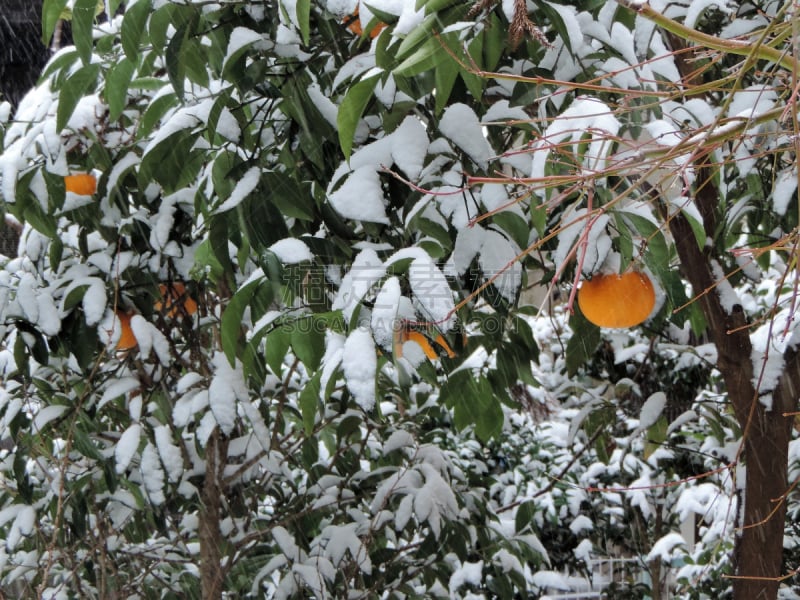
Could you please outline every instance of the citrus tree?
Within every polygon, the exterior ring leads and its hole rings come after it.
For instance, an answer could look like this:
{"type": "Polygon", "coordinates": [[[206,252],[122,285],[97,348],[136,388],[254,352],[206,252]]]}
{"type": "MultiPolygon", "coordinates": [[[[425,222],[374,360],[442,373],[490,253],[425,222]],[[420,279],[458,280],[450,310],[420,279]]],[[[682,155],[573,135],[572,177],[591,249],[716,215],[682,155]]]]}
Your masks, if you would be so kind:
{"type": "Polygon", "coordinates": [[[0,520],[6,543],[0,554],[5,587],[41,597],[130,595],[168,597],[239,595],[385,597],[528,594],[548,588],[549,567],[583,569],[591,552],[619,550],[644,556],[654,583],[663,579],[663,562],[683,561],[687,593],[717,593],[731,586],[737,598],[773,598],[793,566],[782,562],[791,427],[799,382],[793,331],[797,179],[792,6],[770,2],[731,7],[722,2],[642,3],[346,2],[45,1],[43,39],[68,19],[75,43],[54,53],[37,87],[2,125],[1,186],[5,209],[25,226],[19,254],[5,262],[2,277],[2,477],[0,520]],[[544,326],[522,291],[531,284],[564,290],[559,324],[544,326]],[[674,536],[679,514],[705,516],[709,525],[699,546],[679,553],[674,536]],[[638,287],[622,310],[616,305],[631,271],[638,287]],[[641,325],[647,338],[600,328],[641,325]],[[601,275],[613,277],[610,289],[598,292],[601,275]],[[534,428],[550,411],[561,419],[534,428]]]}

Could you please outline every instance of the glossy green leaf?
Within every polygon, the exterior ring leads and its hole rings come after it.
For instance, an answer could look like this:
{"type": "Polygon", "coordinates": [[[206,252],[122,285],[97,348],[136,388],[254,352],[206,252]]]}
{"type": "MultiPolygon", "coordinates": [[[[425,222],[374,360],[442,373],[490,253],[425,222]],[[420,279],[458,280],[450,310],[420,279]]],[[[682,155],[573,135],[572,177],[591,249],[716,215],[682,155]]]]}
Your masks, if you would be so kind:
{"type": "Polygon", "coordinates": [[[248,305],[260,282],[252,281],[235,292],[222,313],[220,332],[222,348],[225,355],[231,365],[235,365],[239,343],[242,337],[242,323],[244,312],[248,305]]]}
{"type": "Polygon", "coordinates": [[[56,27],[67,4],[67,0],[44,0],[42,7],[42,41],[45,46],[50,46],[51,41],[56,27]]]}
{"type": "Polygon", "coordinates": [[[91,57],[93,45],[92,29],[94,23],[97,0],[75,0],[72,10],[72,17],[71,21],[73,38],[73,42],[84,64],[89,64],[91,57]]]}
{"type": "Polygon", "coordinates": [[[120,117],[127,103],[128,91],[135,68],[134,64],[129,58],[124,58],[109,69],[105,79],[104,95],[109,107],[109,119],[115,121],[120,117]]]}
{"type": "Polygon", "coordinates": [[[306,435],[310,435],[313,431],[318,410],[320,393],[320,386],[322,371],[315,374],[305,385],[299,396],[298,403],[302,416],[304,428],[306,435]]]}
{"type": "Polygon", "coordinates": [[[337,125],[340,145],[345,158],[349,160],[355,132],[364,110],[372,97],[376,85],[378,81],[378,77],[372,77],[357,83],[351,87],[340,105],[337,116],[337,125]]]}
{"type": "Polygon", "coordinates": [[[89,64],[80,68],[71,75],[60,88],[57,111],[56,127],[59,132],[65,128],[80,100],[91,91],[93,90],[98,78],[100,66],[97,64],[89,64]]]}

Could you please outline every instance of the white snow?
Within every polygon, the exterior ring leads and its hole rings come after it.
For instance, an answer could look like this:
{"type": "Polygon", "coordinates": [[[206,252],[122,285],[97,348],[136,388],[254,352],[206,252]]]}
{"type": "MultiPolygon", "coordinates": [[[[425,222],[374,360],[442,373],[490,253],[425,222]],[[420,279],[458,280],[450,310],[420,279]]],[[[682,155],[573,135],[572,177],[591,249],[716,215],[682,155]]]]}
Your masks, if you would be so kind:
{"type": "Polygon", "coordinates": [[[387,350],[392,348],[395,331],[398,325],[398,312],[401,295],[400,281],[397,277],[393,276],[386,280],[376,296],[371,317],[371,326],[376,343],[387,350]]]}
{"type": "Polygon", "coordinates": [[[443,135],[452,141],[462,150],[482,169],[487,169],[489,160],[494,153],[485,137],[480,121],[474,111],[467,104],[457,103],[449,106],[441,117],[439,128],[443,135]]]}
{"type": "Polygon", "coordinates": [[[450,576],[448,587],[452,597],[455,597],[455,591],[466,585],[479,586],[483,579],[483,560],[474,563],[468,562],[462,563],[450,576]]]}
{"type": "Polygon", "coordinates": [[[116,472],[120,474],[124,473],[127,469],[138,449],[141,436],[141,427],[138,423],[134,423],[127,428],[123,433],[114,448],[114,453],[116,465],[116,472]]]}
{"type": "Polygon", "coordinates": [[[236,207],[248,196],[255,190],[260,180],[261,170],[259,167],[252,167],[241,177],[227,199],[225,199],[221,205],[216,208],[215,213],[221,213],[236,207]]]}
{"type": "Polygon", "coordinates": [[[368,166],[364,166],[353,171],[339,188],[329,195],[329,200],[336,211],[345,218],[360,221],[389,224],[389,220],[386,214],[384,203],[384,197],[379,175],[375,169],[368,166]]]}
{"type": "Polygon", "coordinates": [[[342,366],[347,387],[353,396],[357,404],[365,411],[370,411],[375,405],[375,377],[377,369],[377,357],[375,345],[371,334],[367,329],[360,327],[349,334],[344,344],[342,359],[342,366]]]}
{"type": "Polygon", "coordinates": [[[299,239],[295,238],[286,238],[276,242],[269,247],[269,250],[276,254],[280,261],[285,264],[296,264],[308,261],[312,261],[314,257],[307,245],[299,239]]]}
{"type": "Polygon", "coordinates": [[[646,558],[647,563],[648,562],[658,559],[669,564],[671,562],[675,549],[681,546],[685,546],[686,542],[679,533],[672,532],[659,539],[653,546],[646,558]]]}
{"type": "Polygon", "coordinates": [[[667,402],[667,397],[663,392],[659,391],[654,393],[646,400],[641,409],[639,423],[639,429],[646,429],[655,424],[662,414],[667,402]]]}
{"type": "Polygon", "coordinates": [[[250,400],[241,365],[237,362],[236,369],[231,366],[224,354],[218,353],[213,356],[212,362],[214,369],[214,375],[208,389],[209,401],[209,407],[221,431],[227,435],[231,433],[234,427],[237,414],[237,400],[242,402],[250,400]]]}

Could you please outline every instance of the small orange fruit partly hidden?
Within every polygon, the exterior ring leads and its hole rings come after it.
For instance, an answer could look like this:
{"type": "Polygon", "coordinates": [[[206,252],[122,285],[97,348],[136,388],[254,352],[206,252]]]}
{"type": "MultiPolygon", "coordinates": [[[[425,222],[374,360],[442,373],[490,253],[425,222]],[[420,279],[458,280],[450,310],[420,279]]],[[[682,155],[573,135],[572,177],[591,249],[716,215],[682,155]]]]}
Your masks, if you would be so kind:
{"type": "MultiPolygon", "coordinates": [[[[408,341],[415,342],[420,346],[427,357],[432,360],[438,359],[439,355],[423,333],[409,329],[406,327],[399,327],[395,330],[394,345],[394,353],[396,358],[401,358],[403,354],[403,344],[408,341]]],[[[434,341],[438,345],[446,352],[449,358],[453,358],[455,353],[441,334],[438,334],[434,341]]]]}
{"type": "MultiPolygon", "coordinates": [[[[356,35],[361,36],[363,33],[363,29],[359,17],[359,10],[357,6],[355,12],[345,18],[344,22],[346,23],[349,30],[356,35]]],[[[369,37],[373,39],[386,27],[386,23],[378,23],[369,33],[369,37]]]]}
{"type": "Polygon", "coordinates": [[[646,274],[636,271],[629,271],[622,274],[598,274],[582,282],[577,295],[579,307],[586,318],[591,322],[601,327],[616,328],[632,327],[645,321],[651,314],[655,305],[655,292],[652,282],[646,274]]]}
{"type": "Polygon", "coordinates": [[[137,340],[131,328],[131,318],[134,314],[122,311],[117,311],[116,316],[119,324],[120,334],[116,349],[119,351],[126,351],[135,348],[138,344],[137,340]]]}
{"type": "Polygon", "coordinates": [[[158,311],[165,310],[167,315],[172,318],[183,312],[190,316],[197,312],[197,303],[188,295],[184,284],[180,282],[176,282],[169,284],[160,284],[159,288],[163,301],[158,301],[154,304],[154,308],[158,311]],[[180,309],[182,304],[183,310],[180,309]]]}
{"type": "Polygon", "coordinates": [[[66,191],[81,195],[93,195],[96,191],[97,185],[97,181],[94,175],[86,173],[81,173],[64,176],[64,180],[66,191]]]}

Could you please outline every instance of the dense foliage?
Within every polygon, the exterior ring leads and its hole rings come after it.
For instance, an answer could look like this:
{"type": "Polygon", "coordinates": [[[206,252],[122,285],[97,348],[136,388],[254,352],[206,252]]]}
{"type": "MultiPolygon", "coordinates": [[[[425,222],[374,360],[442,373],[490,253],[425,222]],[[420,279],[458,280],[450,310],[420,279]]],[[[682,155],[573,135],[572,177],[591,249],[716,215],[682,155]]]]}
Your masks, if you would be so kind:
{"type": "MultiPolygon", "coordinates": [[[[760,410],[768,409],[793,345],[797,185],[791,3],[701,1],[645,4],[524,2],[254,1],[45,0],[42,36],[49,41],[60,19],[69,19],[75,44],[54,53],[36,89],[1,123],[0,188],[5,210],[25,226],[19,252],[0,269],[0,432],[4,446],[0,460],[0,572],[3,588],[41,597],[321,597],[527,597],[574,584],[564,573],[593,575],[593,557],[636,558],[631,578],[614,582],[615,597],[659,597],[666,586],[694,598],[730,595],[733,545],[742,522],[742,419],[728,400],[704,296],[747,318],[760,410]],[[632,267],[646,273],[658,290],[658,308],[644,326],[630,331],[602,330],[582,318],[573,294],[581,278],[632,267]],[[698,290],[680,244],[688,240],[703,252],[716,279],[698,290]],[[64,176],[85,171],[98,178],[94,195],[66,191],[64,176]],[[712,188],[718,196],[711,216],[696,198],[712,188]],[[698,538],[688,541],[677,533],[688,522],[698,538]]],[[[799,567],[797,551],[787,551],[783,574],[799,567]]]]}

